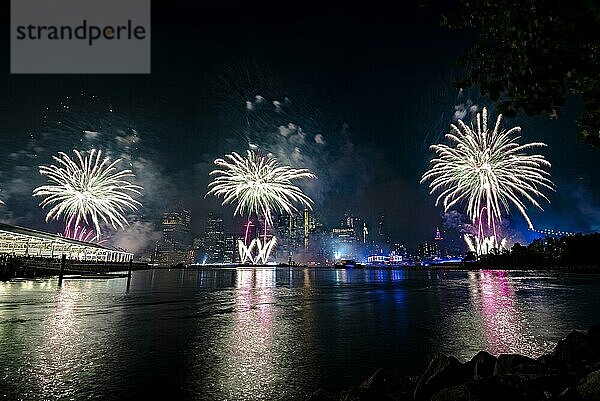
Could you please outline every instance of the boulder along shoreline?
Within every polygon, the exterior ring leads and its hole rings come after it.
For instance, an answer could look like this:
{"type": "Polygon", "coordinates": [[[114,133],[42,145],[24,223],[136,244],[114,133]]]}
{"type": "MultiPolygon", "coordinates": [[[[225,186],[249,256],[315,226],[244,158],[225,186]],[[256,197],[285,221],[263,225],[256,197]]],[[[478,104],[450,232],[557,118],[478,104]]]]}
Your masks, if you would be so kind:
{"type": "Polygon", "coordinates": [[[428,366],[419,376],[401,376],[387,369],[379,369],[361,384],[338,393],[331,392],[326,389],[317,389],[306,401],[437,401],[562,400],[567,401],[586,400],[600,400],[600,323],[591,327],[585,332],[573,331],[559,341],[551,353],[542,355],[536,359],[517,354],[502,354],[496,357],[485,351],[481,351],[468,361],[462,364],[456,357],[443,354],[435,354],[428,366]]]}

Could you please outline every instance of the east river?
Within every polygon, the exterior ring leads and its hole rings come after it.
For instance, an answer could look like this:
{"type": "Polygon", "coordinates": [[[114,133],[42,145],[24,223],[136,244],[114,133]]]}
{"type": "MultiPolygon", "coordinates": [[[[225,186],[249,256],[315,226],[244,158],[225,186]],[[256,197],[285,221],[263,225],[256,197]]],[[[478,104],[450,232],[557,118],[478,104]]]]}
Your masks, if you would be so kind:
{"type": "Polygon", "coordinates": [[[482,348],[494,354],[516,352],[535,357],[552,349],[556,342],[572,329],[583,329],[600,321],[600,275],[537,272],[358,270],[312,269],[212,269],[188,270],[156,270],[135,272],[128,292],[125,279],[65,280],[60,289],[56,279],[0,282],[0,399],[16,400],[153,399],[152,395],[168,393],[171,400],[302,400],[319,386],[335,390],[358,384],[378,367],[386,366],[407,374],[419,374],[433,352],[445,352],[466,360],[482,348]]]}

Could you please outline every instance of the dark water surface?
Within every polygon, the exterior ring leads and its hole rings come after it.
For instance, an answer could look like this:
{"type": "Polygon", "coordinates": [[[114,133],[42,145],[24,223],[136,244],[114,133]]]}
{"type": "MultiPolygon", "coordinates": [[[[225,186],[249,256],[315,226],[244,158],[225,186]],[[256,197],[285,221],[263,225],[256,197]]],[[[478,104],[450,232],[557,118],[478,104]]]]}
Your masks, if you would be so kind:
{"type": "Polygon", "coordinates": [[[489,271],[467,272],[295,269],[213,269],[134,272],[131,287],[127,293],[125,279],[99,280],[66,280],[59,289],[55,279],[0,283],[0,398],[13,400],[148,399],[159,392],[170,392],[170,399],[193,400],[301,400],[320,385],[334,390],[359,383],[379,366],[389,366],[409,375],[420,372],[432,352],[441,351],[465,360],[482,348],[494,353],[517,352],[535,357],[549,350],[572,329],[584,329],[600,320],[600,275],[489,271]]]}

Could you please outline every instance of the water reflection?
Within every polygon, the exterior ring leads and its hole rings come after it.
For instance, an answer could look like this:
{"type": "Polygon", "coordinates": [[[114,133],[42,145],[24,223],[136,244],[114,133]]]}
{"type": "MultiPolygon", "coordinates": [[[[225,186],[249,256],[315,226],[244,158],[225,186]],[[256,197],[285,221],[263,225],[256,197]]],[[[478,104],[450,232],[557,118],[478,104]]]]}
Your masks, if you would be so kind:
{"type": "Polygon", "coordinates": [[[214,322],[203,322],[199,328],[195,355],[192,355],[192,375],[197,378],[203,374],[200,386],[211,386],[212,394],[206,399],[217,399],[238,400],[251,399],[255,400],[290,399],[289,393],[296,382],[299,388],[295,391],[295,395],[302,391],[301,384],[314,373],[307,371],[305,377],[296,374],[301,367],[312,363],[312,358],[305,350],[311,343],[312,334],[306,333],[312,329],[310,306],[301,309],[295,305],[293,309],[306,314],[300,320],[306,319],[305,324],[294,325],[286,311],[278,311],[277,307],[278,299],[282,297],[287,306],[301,304],[304,292],[312,285],[309,271],[297,270],[291,272],[286,269],[248,269],[235,269],[223,274],[232,274],[234,278],[234,287],[228,297],[232,297],[232,316],[216,317],[214,322]],[[218,337],[215,342],[206,343],[206,324],[211,326],[212,335],[218,337]],[[211,348],[208,356],[204,355],[207,345],[211,348]],[[204,371],[207,365],[212,366],[209,372],[204,371]],[[285,286],[277,287],[278,281],[285,286]]]}
{"type": "Polygon", "coordinates": [[[335,280],[337,284],[352,284],[353,280],[361,279],[358,281],[367,283],[374,282],[391,282],[405,280],[405,270],[395,269],[365,269],[363,270],[335,269],[335,280]]]}
{"type": "Polygon", "coordinates": [[[228,398],[240,395],[240,389],[249,394],[259,393],[260,388],[267,389],[273,385],[272,381],[276,376],[273,371],[274,367],[272,350],[273,334],[273,288],[275,284],[276,269],[252,269],[237,271],[237,289],[235,297],[236,309],[232,333],[229,337],[229,353],[225,356],[224,387],[228,398]]]}
{"type": "Polygon", "coordinates": [[[79,289],[67,283],[57,291],[52,311],[45,321],[43,327],[44,334],[41,339],[40,347],[35,354],[34,367],[35,382],[39,387],[37,392],[45,398],[59,398],[72,396],[72,389],[62,388],[59,384],[74,380],[78,370],[80,361],[78,357],[80,353],[78,349],[81,345],[81,334],[78,329],[75,311],[76,306],[83,294],[79,289]]]}
{"type": "Polygon", "coordinates": [[[195,400],[302,400],[318,386],[340,389],[356,384],[382,365],[413,375],[424,367],[431,352],[445,352],[466,360],[482,348],[494,353],[517,352],[535,356],[548,351],[568,330],[585,328],[599,320],[600,276],[558,275],[547,273],[434,271],[358,270],[288,268],[282,269],[211,269],[135,272],[129,293],[123,280],[66,281],[60,290],[55,280],[0,283],[0,398],[36,400],[59,399],[151,399],[159,384],[172,390],[172,399],[195,400]]]}
{"type": "Polygon", "coordinates": [[[114,337],[114,331],[119,329],[113,324],[119,315],[103,313],[101,305],[94,305],[90,311],[90,299],[111,287],[108,282],[65,281],[62,287],[57,287],[56,280],[38,280],[19,283],[0,283],[0,365],[6,367],[5,395],[20,395],[18,399],[37,400],[73,399],[83,397],[90,397],[96,387],[90,384],[90,379],[104,372],[101,367],[111,353],[106,351],[114,337]]]}
{"type": "Polygon", "coordinates": [[[536,346],[533,333],[530,329],[529,320],[535,319],[535,316],[523,314],[517,299],[511,277],[507,271],[496,271],[485,270],[478,272],[468,272],[468,279],[470,292],[484,339],[485,349],[494,354],[517,352],[534,356],[540,352],[539,347],[536,346]]]}

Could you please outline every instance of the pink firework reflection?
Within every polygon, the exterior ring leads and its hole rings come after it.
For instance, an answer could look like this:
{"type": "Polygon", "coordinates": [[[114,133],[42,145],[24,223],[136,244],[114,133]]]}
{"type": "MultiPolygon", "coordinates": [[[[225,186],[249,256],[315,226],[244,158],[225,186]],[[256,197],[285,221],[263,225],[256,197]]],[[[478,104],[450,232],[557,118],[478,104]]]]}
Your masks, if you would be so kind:
{"type": "Polygon", "coordinates": [[[469,279],[473,301],[478,309],[481,327],[485,341],[485,347],[490,353],[494,354],[519,352],[527,355],[531,353],[528,345],[531,339],[522,316],[518,307],[513,286],[506,271],[483,270],[477,273],[469,273],[469,279]]]}

